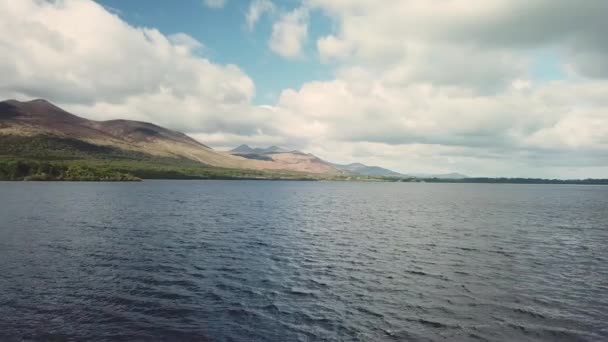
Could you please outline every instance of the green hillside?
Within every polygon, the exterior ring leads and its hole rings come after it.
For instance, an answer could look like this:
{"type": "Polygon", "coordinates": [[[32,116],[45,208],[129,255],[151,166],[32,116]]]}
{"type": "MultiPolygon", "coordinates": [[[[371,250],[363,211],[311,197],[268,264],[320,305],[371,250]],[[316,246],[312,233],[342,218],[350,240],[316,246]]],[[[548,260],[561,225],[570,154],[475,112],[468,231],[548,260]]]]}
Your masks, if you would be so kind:
{"type": "Polygon", "coordinates": [[[214,167],[183,158],[156,157],[143,153],[96,145],[79,140],[47,135],[40,135],[31,137],[0,135],[0,180],[87,180],[122,181],[144,179],[279,179],[312,180],[316,178],[309,174],[291,171],[267,171],[240,169],[230,169],[214,167]]]}

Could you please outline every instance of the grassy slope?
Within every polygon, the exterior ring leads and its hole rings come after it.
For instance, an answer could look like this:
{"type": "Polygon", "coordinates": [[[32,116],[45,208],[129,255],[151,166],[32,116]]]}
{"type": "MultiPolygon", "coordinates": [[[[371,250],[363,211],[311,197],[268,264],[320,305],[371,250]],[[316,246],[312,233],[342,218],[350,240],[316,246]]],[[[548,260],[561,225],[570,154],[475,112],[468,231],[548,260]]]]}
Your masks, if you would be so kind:
{"type": "MultiPolygon", "coordinates": [[[[142,153],[91,144],[80,140],[41,135],[32,137],[0,135],[0,180],[134,180],[138,178],[149,179],[282,179],[305,180],[328,179],[340,180],[345,177],[328,177],[293,171],[267,171],[220,168],[206,165],[183,158],[169,158],[152,156],[142,153]]],[[[372,180],[367,178],[361,180],[372,180]]]]}

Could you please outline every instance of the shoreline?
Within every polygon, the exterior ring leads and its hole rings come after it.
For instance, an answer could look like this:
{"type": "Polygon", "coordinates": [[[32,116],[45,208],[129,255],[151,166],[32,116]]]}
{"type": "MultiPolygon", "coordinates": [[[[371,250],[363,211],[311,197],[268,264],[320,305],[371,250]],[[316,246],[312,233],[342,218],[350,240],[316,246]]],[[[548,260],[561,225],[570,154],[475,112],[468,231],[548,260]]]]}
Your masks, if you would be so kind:
{"type": "Polygon", "coordinates": [[[438,180],[420,179],[412,180],[390,179],[372,179],[368,180],[360,179],[354,179],[350,180],[342,179],[308,178],[267,178],[245,177],[241,178],[235,177],[210,177],[206,178],[196,177],[184,177],[180,178],[141,178],[125,179],[121,180],[117,179],[0,179],[0,182],[7,182],[16,183],[20,182],[29,183],[63,183],[67,182],[76,183],[137,183],[149,181],[266,181],[275,182],[279,181],[298,182],[338,182],[342,183],[346,182],[351,183],[409,183],[450,184],[477,184],[510,185],[579,185],[608,186],[608,180],[601,179],[597,180],[548,180],[542,179],[538,181],[530,181],[506,180],[497,181],[491,178],[486,181],[470,180],[448,180],[444,179],[438,180]]]}

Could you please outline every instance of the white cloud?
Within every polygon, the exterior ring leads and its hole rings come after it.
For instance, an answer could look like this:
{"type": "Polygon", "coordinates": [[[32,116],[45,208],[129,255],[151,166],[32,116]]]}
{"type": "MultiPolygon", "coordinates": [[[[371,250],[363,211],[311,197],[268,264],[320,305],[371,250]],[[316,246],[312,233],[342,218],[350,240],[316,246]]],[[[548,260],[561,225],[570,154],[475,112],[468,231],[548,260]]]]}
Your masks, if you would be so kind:
{"type": "Polygon", "coordinates": [[[363,141],[398,145],[403,144],[433,144],[485,148],[518,148],[551,149],[569,148],[608,149],[608,103],[600,94],[608,92],[608,81],[578,84],[559,82],[514,87],[499,94],[483,94],[453,86],[436,86],[429,84],[395,85],[356,70],[350,73],[346,72],[338,80],[306,83],[299,91],[287,90],[281,94],[277,107],[283,120],[292,121],[283,123],[286,135],[305,136],[312,140],[320,136],[337,141],[363,141]]]}
{"type": "Polygon", "coordinates": [[[214,9],[218,9],[223,8],[226,4],[227,0],[203,0],[203,3],[206,7],[214,9]]]}
{"type": "Polygon", "coordinates": [[[327,81],[313,81],[303,84],[299,90],[289,89],[283,91],[276,106],[277,122],[283,135],[296,138],[321,155],[345,161],[356,156],[365,161],[390,166],[402,171],[413,170],[458,171],[469,173],[556,176],[556,172],[564,172],[564,164],[577,165],[577,172],[604,170],[608,165],[608,80],[604,61],[608,59],[603,13],[608,9],[608,2],[593,0],[580,7],[566,0],[529,2],[498,0],[481,4],[470,0],[428,1],[386,1],[380,6],[374,1],[306,0],[301,7],[313,12],[319,10],[335,20],[335,31],[318,38],[317,47],[322,62],[336,62],[336,79],[327,81]],[[536,51],[544,49],[555,51],[560,64],[567,67],[557,77],[559,81],[534,80],[534,67],[545,62],[537,59],[536,51]],[[412,154],[428,147],[442,155],[412,154]],[[373,153],[361,153],[366,147],[373,153]]]}
{"type": "Polygon", "coordinates": [[[246,15],[246,21],[248,29],[252,31],[258,21],[265,13],[274,12],[276,9],[275,5],[269,0],[255,0],[250,3],[250,6],[246,15]]]}
{"type": "Polygon", "coordinates": [[[183,49],[182,53],[187,54],[185,53],[194,52],[204,48],[204,46],[202,43],[191,36],[185,33],[178,33],[168,36],[169,40],[175,47],[183,49]]]}
{"type": "Polygon", "coordinates": [[[278,21],[274,23],[271,37],[269,43],[270,49],[283,57],[290,58],[300,57],[303,52],[303,46],[308,36],[308,22],[309,18],[308,9],[304,7],[299,7],[290,12],[283,15],[278,21]]]}
{"type": "Polygon", "coordinates": [[[241,144],[248,144],[252,146],[272,146],[274,145],[289,148],[290,141],[284,137],[273,135],[267,135],[262,132],[256,132],[255,134],[249,135],[242,135],[226,133],[204,133],[190,134],[193,138],[211,145],[221,150],[229,150],[241,144]]]}
{"type": "Polygon", "coordinates": [[[500,57],[496,67],[505,71],[504,63],[511,59],[521,59],[527,50],[543,47],[556,47],[564,57],[569,58],[578,71],[590,77],[608,76],[608,64],[605,57],[608,52],[608,38],[604,33],[608,27],[605,20],[605,14],[608,10],[608,2],[601,0],[590,0],[580,5],[568,0],[541,0],[532,2],[523,0],[500,0],[479,2],[468,0],[429,1],[409,0],[390,0],[378,5],[376,1],[364,0],[353,1],[307,0],[306,4],[311,8],[318,8],[334,19],[338,26],[337,32],[319,39],[317,44],[322,58],[332,57],[376,66],[405,65],[414,70],[435,68],[449,75],[456,71],[467,72],[479,72],[487,69],[489,74],[495,73],[493,54],[500,57]],[[445,61],[461,60],[457,68],[443,67],[445,61]],[[467,55],[461,56],[460,51],[467,55]]]}
{"type": "Polygon", "coordinates": [[[190,131],[254,132],[261,127],[250,104],[255,92],[254,82],[235,65],[218,65],[194,53],[202,47],[201,43],[184,33],[166,36],[154,28],[138,28],[129,25],[93,1],[69,0],[54,2],[25,0],[21,1],[0,1],[0,44],[3,52],[0,56],[0,70],[3,76],[0,82],[0,96],[21,98],[42,97],[74,110],[78,113],[99,119],[119,117],[151,121],[174,128],[190,131]]]}
{"type": "Polygon", "coordinates": [[[575,166],[579,177],[589,176],[602,177],[598,172],[608,167],[608,80],[591,80],[539,82],[522,79],[514,79],[511,86],[497,93],[480,93],[468,87],[415,82],[410,84],[393,83],[389,74],[374,74],[363,68],[343,69],[336,80],[306,83],[300,90],[284,90],[275,109],[281,135],[295,138],[307,145],[305,149],[331,160],[343,162],[361,161],[393,168],[402,172],[442,172],[455,171],[484,176],[501,175],[559,177],[561,172],[571,175],[575,172],[565,170],[564,166],[575,166]]]}
{"type": "Polygon", "coordinates": [[[324,62],[327,62],[333,60],[339,60],[343,59],[352,53],[351,47],[347,41],[338,38],[332,35],[330,35],[325,37],[319,38],[317,42],[317,48],[319,52],[321,60],[324,62]]]}

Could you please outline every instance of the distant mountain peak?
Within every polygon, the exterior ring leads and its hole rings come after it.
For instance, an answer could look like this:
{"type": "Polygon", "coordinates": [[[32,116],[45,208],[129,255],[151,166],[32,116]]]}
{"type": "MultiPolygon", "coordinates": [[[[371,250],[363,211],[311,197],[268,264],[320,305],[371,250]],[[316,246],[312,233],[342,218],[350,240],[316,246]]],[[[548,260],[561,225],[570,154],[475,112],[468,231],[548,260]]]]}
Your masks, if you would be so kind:
{"type": "Polygon", "coordinates": [[[243,144],[229,151],[235,153],[260,154],[264,154],[277,153],[289,152],[287,150],[280,147],[274,145],[266,148],[253,148],[246,144],[243,144]]]}
{"type": "Polygon", "coordinates": [[[23,106],[28,107],[35,106],[39,108],[52,108],[56,110],[58,109],[63,111],[62,109],[50,102],[44,99],[37,99],[26,101],[22,101],[14,99],[8,99],[10,100],[2,101],[2,103],[4,103],[9,104],[14,106],[21,107],[23,106]]]}
{"type": "Polygon", "coordinates": [[[52,103],[44,99],[32,99],[34,100],[27,101],[25,102],[32,103],[47,104],[55,106],[52,103]]]}
{"type": "Polygon", "coordinates": [[[452,173],[434,174],[419,174],[415,173],[410,175],[417,178],[427,178],[448,179],[462,179],[469,178],[469,176],[455,172],[450,172],[452,173]]]}
{"type": "Polygon", "coordinates": [[[230,152],[241,153],[252,153],[253,151],[253,150],[249,145],[245,144],[242,144],[237,147],[231,150],[230,151],[230,152]]]}
{"type": "Polygon", "coordinates": [[[338,169],[344,171],[351,173],[367,176],[397,177],[404,176],[397,172],[384,168],[376,166],[370,166],[360,163],[351,163],[346,165],[340,165],[334,164],[338,169]]]}

